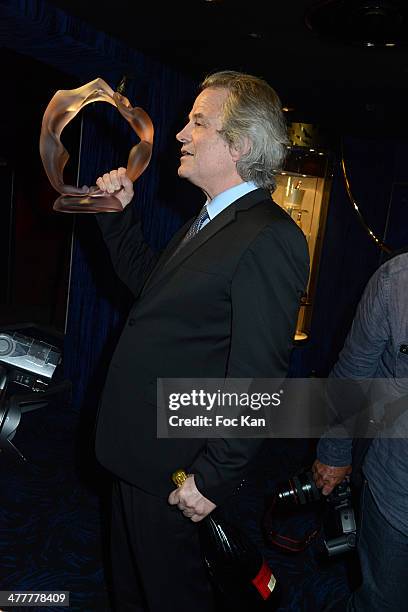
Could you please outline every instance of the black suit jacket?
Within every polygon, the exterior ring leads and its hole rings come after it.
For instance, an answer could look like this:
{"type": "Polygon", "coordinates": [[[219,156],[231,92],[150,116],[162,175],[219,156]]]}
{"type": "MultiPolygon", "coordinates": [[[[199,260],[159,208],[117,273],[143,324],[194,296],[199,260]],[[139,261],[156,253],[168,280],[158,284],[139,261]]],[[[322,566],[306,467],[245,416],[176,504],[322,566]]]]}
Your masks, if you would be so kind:
{"type": "Polygon", "coordinates": [[[131,289],[136,298],[112,359],[101,401],[96,432],[96,451],[98,459],[105,467],[124,480],[156,495],[166,496],[173,487],[170,478],[172,472],[180,467],[196,474],[197,485],[205,496],[218,504],[231,493],[262,442],[256,439],[156,439],[156,378],[165,378],[282,378],[286,375],[301,295],[306,286],[308,275],[308,250],[303,233],[286,213],[274,203],[266,190],[258,189],[233,202],[172,257],[191,220],[176,234],[158,260],[143,239],[140,223],[134,221],[130,204],[121,214],[98,214],[98,221],[118,275],[131,289]]]}

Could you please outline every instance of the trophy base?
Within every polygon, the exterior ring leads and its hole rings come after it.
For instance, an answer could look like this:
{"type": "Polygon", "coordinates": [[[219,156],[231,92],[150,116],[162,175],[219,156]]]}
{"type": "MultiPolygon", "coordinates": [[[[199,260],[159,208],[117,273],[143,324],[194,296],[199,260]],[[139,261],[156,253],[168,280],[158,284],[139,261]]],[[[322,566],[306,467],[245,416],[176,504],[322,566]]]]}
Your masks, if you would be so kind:
{"type": "Polygon", "coordinates": [[[56,211],[66,213],[89,213],[94,214],[104,212],[122,212],[123,208],[119,200],[112,195],[95,196],[85,195],[76,196],[72,195],[62,195],[54,202],[53,209],[56,211]]]}

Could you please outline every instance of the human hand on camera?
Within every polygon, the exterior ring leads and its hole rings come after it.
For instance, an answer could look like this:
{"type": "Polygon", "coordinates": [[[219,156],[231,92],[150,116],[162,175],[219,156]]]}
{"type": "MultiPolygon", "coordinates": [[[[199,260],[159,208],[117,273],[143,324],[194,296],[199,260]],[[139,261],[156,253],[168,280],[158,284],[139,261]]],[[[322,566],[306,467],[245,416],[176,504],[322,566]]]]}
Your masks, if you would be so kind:
{"type": "Polygon", "coordinates": [[[313,478],[317,487],[322,489],[322,494],[326,496],[330,494],[336,486],[344,480],[346,476],[350,474],[353,466],[349,465],[339,467],[331,466],[325,464],[316,459],[312,467],[313,478]]]}
{"type": "Polygon", "coordinates": [[[126,168],[121,167],[105,174],[97,179],[96,183],[100,190],[103,192],[111,194],[119,200],[124,209],[132,199],[134,194],[133,184],[126,174],[126,168]]]}

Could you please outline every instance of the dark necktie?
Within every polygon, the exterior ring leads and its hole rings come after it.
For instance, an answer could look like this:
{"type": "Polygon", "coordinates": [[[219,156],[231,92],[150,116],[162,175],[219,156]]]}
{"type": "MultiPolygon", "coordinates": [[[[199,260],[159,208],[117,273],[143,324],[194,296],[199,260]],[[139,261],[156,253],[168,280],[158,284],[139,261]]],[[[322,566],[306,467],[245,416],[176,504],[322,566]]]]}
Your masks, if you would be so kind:
{"type": "Polygon", "coordinates": [[[204,222],[209,219],[207,208],[207,204],[205,204],[192,224],[181,242],[180,246],[185,244],[199,232],[204,222]]]}
{"type": "Polygon", "coordinates": [[[170,259],[175,256],[178,251],[182,248],[199,232],[203,225],[206,220],[210,220],[207,209],[207,204],[205,204],[196,218],[190,227],[182,240],[174,252],[170,259]]]}

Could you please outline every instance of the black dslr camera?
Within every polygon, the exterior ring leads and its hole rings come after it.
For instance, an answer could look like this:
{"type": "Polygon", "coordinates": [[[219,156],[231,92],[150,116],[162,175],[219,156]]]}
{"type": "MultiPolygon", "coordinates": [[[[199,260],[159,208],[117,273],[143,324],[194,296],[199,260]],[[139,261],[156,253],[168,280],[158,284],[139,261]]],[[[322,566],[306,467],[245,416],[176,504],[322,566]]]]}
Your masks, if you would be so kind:
{"type": "MultiPolygon", "coordinates": [[[[277,487],[273,504],[273,512],[277,511],[281,513],[297,506],[303,506],[315,502],[328,502],[327,512],[324,512],[323,528],[325,553],[330,557],[353,550],[356,545],[356,524],[355,515],[352,504],[352,493],[349,480],[347,478],[335,488],[330,495],[324,496],[315,484],[312,472],[303,471],[277,487]]],[[[276,537],[273,543],[280,545],[276,537]]]]}

